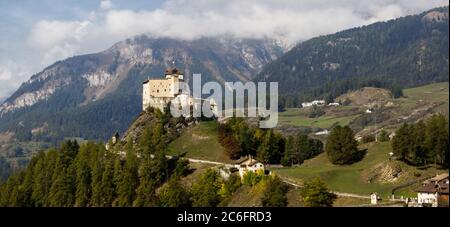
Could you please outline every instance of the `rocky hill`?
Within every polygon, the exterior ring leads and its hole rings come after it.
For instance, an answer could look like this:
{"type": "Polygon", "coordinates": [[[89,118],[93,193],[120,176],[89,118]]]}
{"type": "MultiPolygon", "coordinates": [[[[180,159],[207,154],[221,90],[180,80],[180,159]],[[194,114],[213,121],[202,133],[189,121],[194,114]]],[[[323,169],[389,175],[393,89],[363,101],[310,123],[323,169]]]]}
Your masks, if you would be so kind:
{"type": "Polygon", "coordinates": [[[365,87],[342,95],[336,98],[335,100],[342,103],[349,102],[345,104],[357,105],[362,106],[360,105],[369,106],[382,106],[387,104],[393,99],[393,95],[390,91],[386,89],[369,87],[365,87]]]}

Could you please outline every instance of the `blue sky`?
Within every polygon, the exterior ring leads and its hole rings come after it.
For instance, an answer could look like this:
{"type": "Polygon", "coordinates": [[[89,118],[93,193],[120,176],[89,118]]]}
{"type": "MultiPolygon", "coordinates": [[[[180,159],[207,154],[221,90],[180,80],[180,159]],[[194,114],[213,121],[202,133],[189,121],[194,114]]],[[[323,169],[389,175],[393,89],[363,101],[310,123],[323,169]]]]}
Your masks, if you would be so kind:
{"type": "Polygon", "coordinates": [[[345,29],[421,12],[439,6],[448,5],[448,0],[279,0],[150,0],[0,0],[0,101],[12,93],[33,74],[56,61],[75,55],[97,52],[107,48],[116,42],[141,33],[156,37],[167,37],[185,39],[193,39],[204,36],[214,36],[228,34],[245,38],[269,37],[293,43],[317,36],[336,32],[345,29]]]}

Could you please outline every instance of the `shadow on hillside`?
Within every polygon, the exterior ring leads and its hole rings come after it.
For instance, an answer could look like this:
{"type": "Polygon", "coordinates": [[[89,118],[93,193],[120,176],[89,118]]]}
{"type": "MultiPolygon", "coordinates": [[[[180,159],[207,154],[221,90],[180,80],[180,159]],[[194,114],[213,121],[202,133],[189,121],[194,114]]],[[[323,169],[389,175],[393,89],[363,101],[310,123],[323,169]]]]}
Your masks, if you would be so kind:
{"type": "Polygon", "coordinates": [[[367,153],[368,149],[361,149],[356,152],[355,153],[352,158],[347,164],[353,164],[360,161],[364,158],[367,153]]]}

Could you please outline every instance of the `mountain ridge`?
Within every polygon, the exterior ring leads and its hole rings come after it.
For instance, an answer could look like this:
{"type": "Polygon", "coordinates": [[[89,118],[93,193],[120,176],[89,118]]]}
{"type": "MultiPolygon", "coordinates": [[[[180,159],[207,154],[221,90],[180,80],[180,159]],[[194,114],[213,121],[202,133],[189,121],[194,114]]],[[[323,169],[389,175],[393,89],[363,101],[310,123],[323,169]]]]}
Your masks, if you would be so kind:
{"type": "Polygon", "coordinates": [[[448,40],[449,36],[448,23],[448,6],[429,10],[420,14],[403,17],[384,22],[380,22],[310,39],[297,45],[281,57],[265,66],[261,72],[254,80],[259,81],[278,81],[280,85],[281,101],[285,106],[296,107],[302,102],[317,98],[324,98],[330,101],[341,94],[366,86],[388,88],[397,96],[402,96],[398,92],[403,88],[439,82],[448,81],[448,40]]]}
{"type": "Polygon", "coordinates": [[[265,39],[234,39],[229,37],[209,38],[202,38],[191,41],[187,41],[164,38],[152,38],[145,35],[141,35],[116,43],[106,50],[98,53],[76,56],[56,62],[39,73],[35,74],[14,93],[0,105],[0,131],[18,132],[27,134],[34,129],[42,127],[44,123],[48,124],[48,130],[44,130],[51,138],[69,136],[85,137],[92,139],[106,139],[115,131],[122,131],[141,110],[141,82],[148,77],[159,77],[167,66],[176,66],[184,71],[187,82],[190,82],[191,73],[203,72],[202,81],[250,81],[265,64],[280,56],[285,50],[275,40],[265,39]],[[99,126],[95,129],[89,128],[92,121],[99,126]],[[84,125],[80,128],[75,124],[84,125]]]}

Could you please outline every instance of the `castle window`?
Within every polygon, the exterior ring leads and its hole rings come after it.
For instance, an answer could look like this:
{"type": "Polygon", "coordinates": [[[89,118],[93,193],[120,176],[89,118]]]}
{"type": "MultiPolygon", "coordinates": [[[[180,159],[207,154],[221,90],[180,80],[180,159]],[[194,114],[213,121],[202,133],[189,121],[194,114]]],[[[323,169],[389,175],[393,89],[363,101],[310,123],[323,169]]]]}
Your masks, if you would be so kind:
{"type": "Polygon", "coordinates": [[[159,93],[159,90],[156,91],[159,93]]]}

